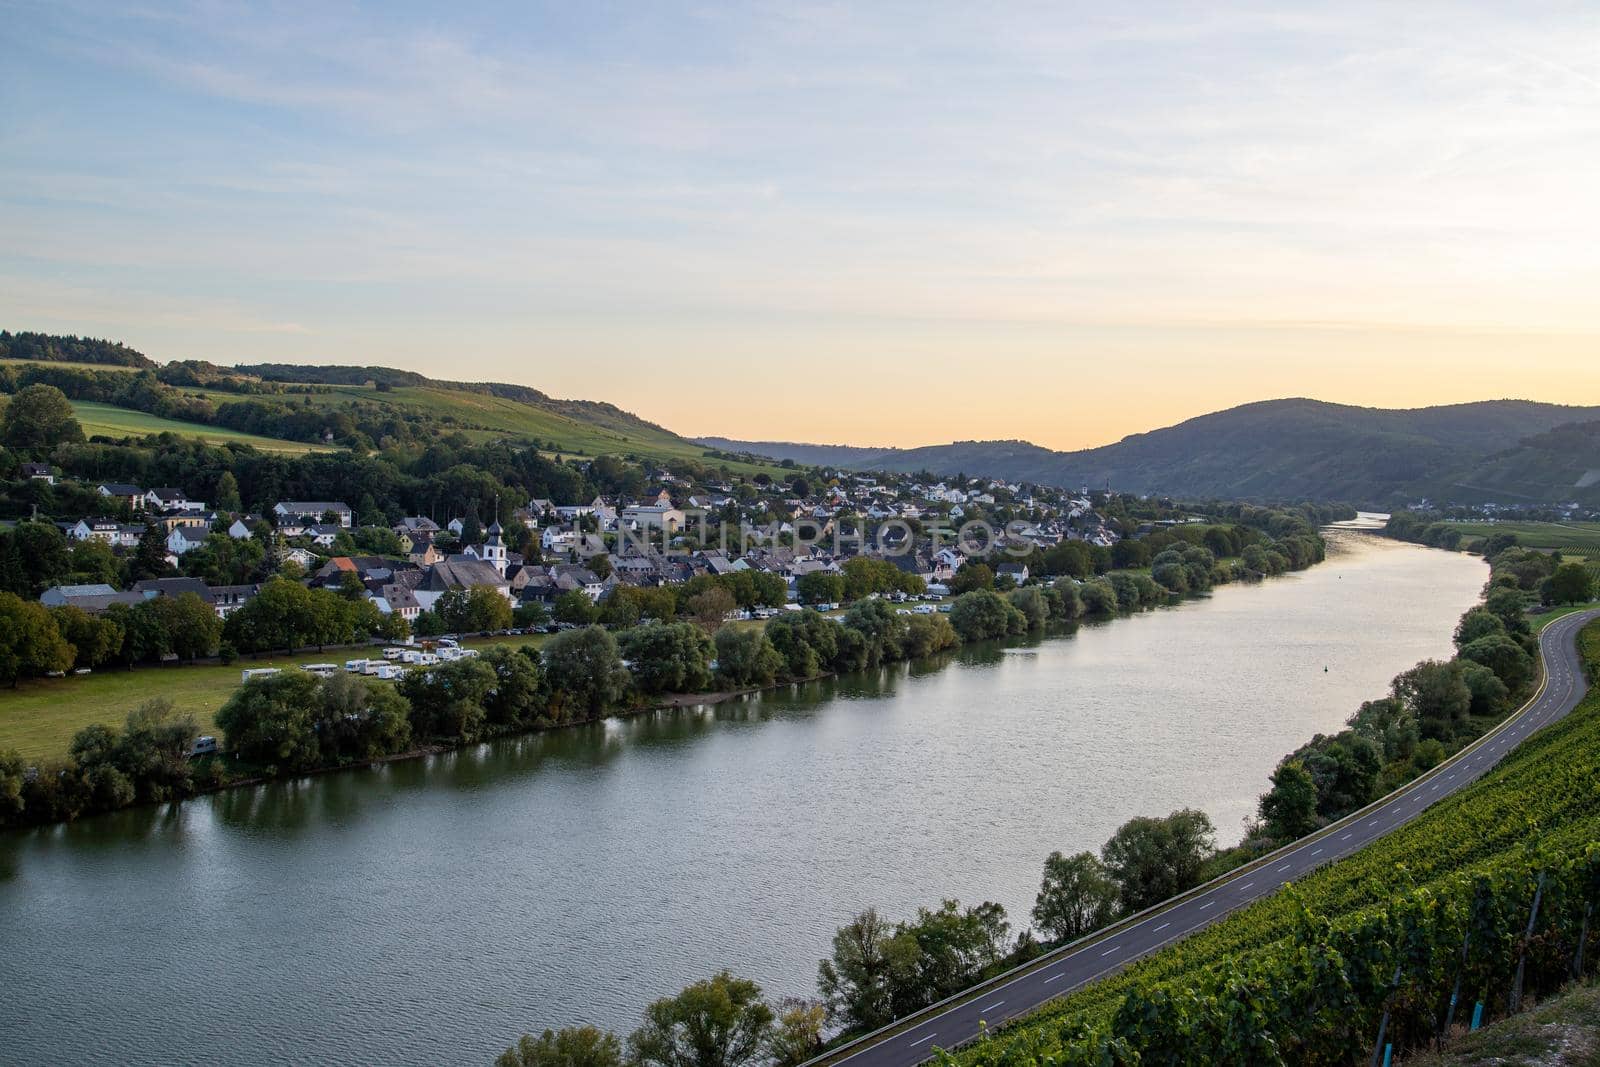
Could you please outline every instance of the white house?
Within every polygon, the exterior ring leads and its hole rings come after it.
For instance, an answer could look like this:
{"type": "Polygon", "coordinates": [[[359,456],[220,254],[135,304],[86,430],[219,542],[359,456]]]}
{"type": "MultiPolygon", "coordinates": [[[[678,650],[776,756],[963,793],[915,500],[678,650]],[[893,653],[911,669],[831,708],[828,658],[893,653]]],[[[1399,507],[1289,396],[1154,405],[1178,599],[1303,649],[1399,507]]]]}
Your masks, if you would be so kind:
{"type": "Polygon", "coordinates": [[[170,487],[157,487],[147,491],[144,498],[146,506],[157,511],[203,511],[207,508],[205,502],[190,500],[181,489],[170,487]]]}
{"type": "Polygon", "coordinates": [[[243,518],[235,518],[227,528],[227,534],[237,540],[245,540],[253,536],[253,532],[250,526],[246,524],[243,518]]]}
{"type": "Polygon", "coordinates": [[[128,548],[137,546],[145,528],[137,525],[125,524],[106,518],[82,519],[68,531],[68,536],[77,541],[97,540],[116,547],[128,548]]]}
{"type": "Polygon", "coordinates": [[[187,552],[203,544],[208,532],[204,527],[175,526],[170,532],[167,538],[166,545],[169,553],[175,556],[181,556],[187,552]]]}

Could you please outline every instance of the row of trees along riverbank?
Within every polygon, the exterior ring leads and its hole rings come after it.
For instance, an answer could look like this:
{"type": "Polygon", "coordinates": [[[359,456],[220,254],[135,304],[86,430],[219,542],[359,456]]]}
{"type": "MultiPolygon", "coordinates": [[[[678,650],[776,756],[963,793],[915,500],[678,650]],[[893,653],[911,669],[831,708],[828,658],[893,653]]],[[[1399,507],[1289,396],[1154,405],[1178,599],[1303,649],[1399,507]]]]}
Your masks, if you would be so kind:
{"type": "MultiPolygon", "coordinates": [[[[492,649],[480,657],[410,672],[396,684],[356,678],[319,679],[293,672],[249,681],[218,712],[224,752],[192,761],[184,758],[198,728],[193,718],[158,700],[131,711],[124,731],[97,725],[78,734],[65,761],[30,766],[14,753],[0,753],[0,825],[26,825],[66,820],[131,804],[170,801],[230,783],[368,762],[398,754],[456,747],[532,730],[563,726],[655,706],[670,696],[757,688],[934,655],[967,643],[1040,631],[1051,625],[1164,605],[1184,594],[1311,565],[1323,558],[1324,543],[1302,513],[1251,509],[1252,523],[1229,528],[1242,558],[1218,560],[1210,550],[1173,534],[1152,561],[1152,572],[1114,572],[1084,580],[1061,578],[1001,591],[986,564],[963,569],[971,587],[943,614],[906,614],[870,593],[836,619],[809,610],[782,615],[759,627],[719,624],[735,595],[717,582],[673,605],[695,621],[651,621],[612,630],[595,624],[555,635],[542,648],[492,649]],[[718,594],[714,610],[701,610],[700,599],[718,594]]],[[[279,580],[232,616],[222,632],[249,648],[271,648],[302,639],[313,614],[363,628],[353,599],[279,580]]],[[[39,631],[67,621],[37,608],[39,631]]],[[[642,612],[654,604],[647,593],[628,598],[642,612]]],[[[863,573],[861,588],[877,591],[863,573]]]]}

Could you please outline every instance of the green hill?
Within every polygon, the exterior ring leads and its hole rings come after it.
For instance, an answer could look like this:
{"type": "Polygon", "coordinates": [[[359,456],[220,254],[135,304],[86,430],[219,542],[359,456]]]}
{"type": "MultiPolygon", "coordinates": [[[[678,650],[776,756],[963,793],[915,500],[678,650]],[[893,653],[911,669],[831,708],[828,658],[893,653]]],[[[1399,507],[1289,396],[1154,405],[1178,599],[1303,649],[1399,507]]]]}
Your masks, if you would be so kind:
{"type": "Polygon", "coordinates": [[[582,456],[631,455],[646,459],[704,462],[746,473],[777,472],[777,464],[721,458],[703,446],[606,402],[554,398],[526,384],[437,381],[415,372],[375,366],[265,364],[230,367],[203,361],[155,362],[125,346],[111,342],[40,334],[0,332],[0,392],[41,381],[61,388],[77,406],[87,433],[119,437],[167,431],[218,441],[245,441],[269,451],[297,451],[343,445],[374,447],[385,442],[422,447],[444,434],[459,433],[476,442],[507,438],[532,443],[547,453],[582,456]]]}

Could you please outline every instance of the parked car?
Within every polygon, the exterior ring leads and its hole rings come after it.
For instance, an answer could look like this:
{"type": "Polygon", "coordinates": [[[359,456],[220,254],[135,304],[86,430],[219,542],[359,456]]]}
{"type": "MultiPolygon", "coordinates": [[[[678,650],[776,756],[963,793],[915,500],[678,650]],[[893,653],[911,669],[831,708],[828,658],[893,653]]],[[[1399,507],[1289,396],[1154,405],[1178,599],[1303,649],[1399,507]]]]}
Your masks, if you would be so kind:
{"type": "Polygon", "coordinates": [[[220,750],[216,737],[211,735],[201,735],[193,740],[188,754],[191,758],[216,753],[220,750]]]}

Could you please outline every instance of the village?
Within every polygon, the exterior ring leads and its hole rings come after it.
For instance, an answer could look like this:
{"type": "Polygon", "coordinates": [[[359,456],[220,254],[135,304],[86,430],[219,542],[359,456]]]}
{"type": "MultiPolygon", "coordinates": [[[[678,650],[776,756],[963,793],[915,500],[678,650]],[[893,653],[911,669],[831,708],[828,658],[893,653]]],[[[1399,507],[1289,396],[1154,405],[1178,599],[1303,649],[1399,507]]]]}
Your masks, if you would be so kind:
{"type": "MultiPolygon", "coordinates": [[[[108,513],[54,522],[70,543],[100,542],[119,556],[131,555],[158,536],[168,575],[141,579],[120,590],[105,582],[51,585],[38,598],[46,607],[74,607],[91,614],[157,597],[194,593],[224,619],[250,601],[269,576],[292,576],[312,588],[355,589],[382,614],[428,631],[432,609],[452,590],[492,589],[516,611],[518,621],[547,621],[564,594],[578,593],[597,605],[621,587],[655,588],[685,585],[698,577],[752,572],[781,579],[782,599],[768,593],[754,610],[828,601],[806,592],[831,588],[806,576],[839,574],[852,558],[883,559],[928,590],[940,594],[969,557],[1021,559],[1070,540],[1108,550],[1121,536],[1095,507],[1091,495],[988,480],[966,484],[834,471],[816,491],[799,475],[788,482],[695,484],[666,470],[651,471],[653,494],[635,500],[598,496],[581,503],[532,498],[484,527],[472,511],[441,520],[415,515],[364,522],[344,500],[280,500],[260,513],[219,510],[179,489],[106,482],[93,485],[108,513]],[[257,581],[210,585],[189,564],[222,539],[259,542],[266,550],[257,581]]],[[[1028,577],[1026,562],[997,562],[996,574],[1020,586],[1028,577]]],[[[45,464],[28,464],[21,476],[53,482],[57,474],[45,464]]]]}

